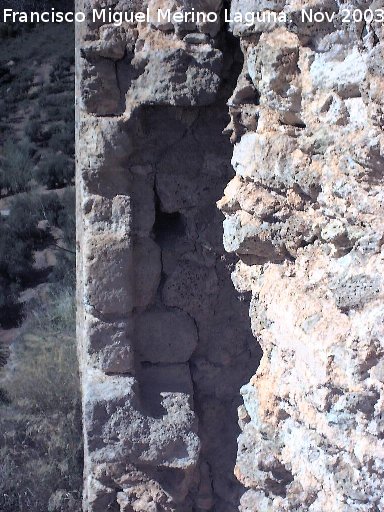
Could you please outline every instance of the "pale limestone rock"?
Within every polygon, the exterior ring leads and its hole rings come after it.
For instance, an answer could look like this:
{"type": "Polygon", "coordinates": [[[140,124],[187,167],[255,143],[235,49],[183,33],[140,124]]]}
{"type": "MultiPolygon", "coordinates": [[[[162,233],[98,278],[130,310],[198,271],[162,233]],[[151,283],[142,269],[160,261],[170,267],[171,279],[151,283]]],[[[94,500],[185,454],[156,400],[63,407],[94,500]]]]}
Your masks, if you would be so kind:
{"type": "MultiPolygon", "coordinates": [[[[250,314],[254,335],[259,339],[264,355],[256,374],[242,390],[244,404],[239,410],[240,435],[236,474],[249,490],[241,497],[240,512],[255,512],[303,510],[314,512],[382,510],[384,451],[381,414],[383,397],[381,360],[383,352],[383,204],[382,95],[383,67],[377,63],[383,49],[382,30],[373,24],[365,29],[357,23],[342,27],[339,20],[313,25],[299,23],[299,9],[304,7],[338,13],[342,2],[331,1],[326,3],[285,1],[285,11],[291,13],[294,23],[243,43],[245,59],[244,72],[251,77],[259,107],[258,125],[249,129],[242,123],[233,123],[235,147],[233,161],[236,174],[218,205],[225,215],[224,238],[226,248],[237,252],[241,258],[232,277],[237,290],[252,292],[250,314]],[[287,252],[279,262],[275,256],[281,243],[287,252]],[[260,232],[264,245],[270,252],[261,251],[260,232]]],[[[232,119],[246,119],[245,111],[254,112],[254,106],[240,96],[231,108],[232,119]]],[[[250,35],[249,28],[234,27],[237,34],[250,35]]],[[[351,8],[363,8],[361,2],[349,2],[351,8]]],[[[250,2],[238,0],[236,8],[250,2]]]]}

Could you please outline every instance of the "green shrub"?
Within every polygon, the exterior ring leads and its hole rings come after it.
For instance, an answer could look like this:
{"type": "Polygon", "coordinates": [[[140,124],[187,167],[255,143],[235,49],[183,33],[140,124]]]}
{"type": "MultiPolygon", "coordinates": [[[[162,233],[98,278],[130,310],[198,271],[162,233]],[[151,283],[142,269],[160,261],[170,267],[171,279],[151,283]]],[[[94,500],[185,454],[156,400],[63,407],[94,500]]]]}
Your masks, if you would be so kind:
{"type": "Polygon", "coordinates": [[[31,141],[32,142],[37,144],[40,146],[46,146],[53,134],[57,132],[60,128],[56,125],[48,125],[40,119],[34,119],[28,121],[25,128],[25,132],[31,141]]]}
{"type": "Polygon", "coordinates": [[[50,78],[51,82],[56,82],[62,80],[63,77],[67,76],[70,72],[71,67],[74,65],[75,61],[74,54],[63,56],[54,64],[50,74],[50,78]]]}
{"type": "Polygon", "coordinates": [[[33,156],[33,151],[30,145],[26,142],[18,143],[11,141],[7,141],[4,145],[4,149],[0,164],[0,189],[2,190],[6,189],[8,194],[14,194],[26,191],[30,189],[33,167],[34,167],[33,156]]]}
{"type": "MultiPolygon", "coordinates": [[[[74,286],[75,280],[75,196],[74,189],[66,189],[60,198],[56,193],[19,195],[12,202],[9,216],[0,220],[0,308],[14,305],[24,285],[29,282],[34,273],[33,265],[34,261],[34,253],[37,249],[51,245],[55,249],[57,261],[49,279],[63,286],[74,286]],[[60,238],[55,240],[48,230],[42,230],[37,226],[41,220],[47,220],[51,226],[55,226],[61,230],[60,238]]],[[[0,324],[4,323],[0,314],[0,324]]]]}
{"type": "Polygon", "coordinates": [[[6,117],[8,115],[9,111],[8,105],[5,101],[1,100],[0,101],[0,119],[2,119],[6,117]]]}
{"type": "Polygon", "coordinates": [[[58,94],[69,91],[68,90],[68,85],[60,80],[60,82],[56,82],[51,84],[46,85],[44,88],[43,93],[47,95],[52,94],[58,94]]]}
{"type": "Polygon", "coordinates": [[[6,64],[2,64],[4,65],[0,65],[0,85],[9,84],[15,79],[15,75],[13,72],[12,67],[6,64]]]}
{"type": "Polygon", "coordinates": [[[25,130],[26,136],[27,134],[31,141],[36,143],[41,141],[42,139],[42,121],[32,120],[26,124],[25,130]]]}
{"type": "Polygon", "coordinates": [[[24,100],[28,97],[28,93],[33,84],[35,76],[34,72],[30,69],[26,68],[23,68],[22,72],[17,75],[15,80],[13,81],[12,85],[7,92],[6,97],[8,102],[19,103],[24,100]]]}
{"type": "Polygon", "coordinates": [[[51,282],[55,284],[61,288],[62,286],[75,288],[76,282],[76,257],[75,253],[69,252],[66,250],[58,250],[56,256],[56,263],[52,270],[50,277],[51,282]]]}
{"type": "Polygon", "coordinates": [[[62,114],[62,108],[58,106],[49,106],[44,108],[44,112],[49,122],[54,122],[61,121],[63,117],[62,114]]]}
{"type": "Polygon", "coordinates": [[[53,192],[48,194],[43,194],[41,197],[42,216],[53,226],[58,227],[62,233],[59,240],[55,240],[56,250],[56,264],[52,270],[50,277],[51,282],[57,283],[61,286],[70,287],[75,287],[75,266],[76,262],[75,247],[76,226],[75,209],[75,190],[72,188],[66,188],[60,199],[57,193],[53,192]]]}
{"type": "MultiPolygon", "coordinates": [[[[52,289],[47,300],[40,300],[29,310],[27,319],[28,327],[39,331],[59,334],[67,336],[75,336],[76,330],[76,305],[74,288],[63,287],[57,291],[52,289]]],[[[71,375],[77,370],[77,366],[70,368],[71,375]]],[[[78,389],[76,385],[74,392],[78,389]]]]}
{"type": "MultiPolygon", "coordinates": [[[[15,303],[20,292],[23,286],[30,278],[33,273],[34,251],[42,245],[49,235],[38,228],[38,223],[41,218],[41,209],[37,196],[18,196],[12,202],[9,216],[5,218],[0,218],[0,308],[10,307],[15,303]]],[[[7,320],[3,310],[3,317],[0,316],[0,324],[7,320]]]]}
{"type": "Polygon", "coordinates": [[[0,260],[0,326],[3,328],[7,321],[8,313],[7,308],[12,305],[16,303],[19,294],[21,290],[21,285],[12,281],[8,275],[2,275],[3,269],[1,268],[2,260],[0,260]]]}
{"type": "Polygon", "coordinates": [[[54,95],[43,95],[39,100],[39,104],[40,108],[53,107],[62,107],[63,103],[63,98],[62,96],[54,95]]]}
{"type": "Polygon", "coordinates": [[[74,106],[70,104],[63,109],[62,110],[62,120],[66,122],[70,122],[74,123],[75,117],[75,115],[74,106]]]}
{"type": "Polygon", "coordinates": [[[50,225],[54,226],[58,225],[59,212],[62,210],[63,206],[57,193],[55,192],[51,192],[40,195],[40,199],[41,209],[42,214],[42,218],[48,221],[50,225]]]}
{"type": "Polygon", "coordinates": [[[42,161],[38,165],[36,173],[36,178],[38,181],[49,189],[60,188],[68,185],[72,183],[74,178],[74,162],[66,156],[59,153],[57,154],[51,153],[42,161]]]}
{"type": "Polygon", "coordinates": [[[44,113],[46,118],[49,123],[62,121],[67,122],[74,122],[75,115],[74,110],[74,105],[68,105],[65,101],[63,106],[50,106],[44,107],[44,113]]]}
{"type": "Polygon", "coordinates": [[[13,403],[27,401],[23,406],[32,412],[51,413],[58,410],[65,414],[69,413],[79,398],[78,366],[76,359],[75,332],[75,303],[73,290],[64,287],[60,292],[51,292],[45,300],[38,300],[28,313],[25,330],[35,333],[15,346],[15,358],[23,369],[18,368],[18,374],[13,380],[12,385],[6,387],[13,403]],[[56,403],[58,395],[60,396],[60,403],[56,403]],[[58,343],[57,337],[61,337],[58,343]]]}
{"type": "Polygon", "coordinates": [[[34,245],[41,242],[42,232],[38,227],[38,222],[42,219],[40,198],[38,194],[34,194],[30,194],[20,195],[12,199],[9,217],[6,219],[5,224],[14,237],[34,245]]]}
{"type": "Polygon", "coordinates": [[[76,222],[76,208],[75,201],[76,201],[74,188],[67,188],[62,196],[62,200],[63,209],[59,212],[57,224],[63,233],[63,238],[64,242],[68,248],[75,253],[76,222]]]}
{"type": "Polygon", "coordinates": [[[19,288],[10,288],[7,282],[10,284],[21,285],[22,281],[32,272],[32,266],[34,261],[33,254],[33,244],[18,238],[14,234],[14,239],[12,244],[12,234],[8,229],[0,230],[1,239],[0,242],[0,274],[3,278],[2,285],[4,297],[3,301],[3,305],[11,300],[19,288]]]}
{"type": "Polygon", "coordinates": [[[35,274],[33,266],[34,262],[34,251],[50,245],[56,251],[57,265],[53,268],[49,280],[60,284],[60,286],[74,287],[75,283],[75,198],[74,189],[66,189],[60,198],[56,193],[19,195],[13,199],[8,217],[0,219],[0,324],[4,325],[9,319],[10,314],[14,315],[15,323],[19,317],[21,312],[15,307],[19,294],[25,285],[29,283],[35,274]],[[49,230],[43,230],[38,227],[40,220],[47,220],[50,225],[60,229],[61,233],[58,239],[53,238],[49,230]]]}
{"type": "Polygon", "coordinates": [[[56,192],[52,192],[47,194],[43,194],[40,199],[42,211],[42,215],[44,219],[48,220],[50,224],[59,228],[63,234],[62,242],[73,252],[75,251],[76,218],[75,213],[75,191],[73,187],[69,188],[66,188],[60,198],[56,192]]]}
{"type": "Polygon", "coordinates": [[[72,157],[74,156],[75,148],[75,141],[74,128],[72,131],[71,127],[74,126],[70,123],[65,123],[67,124],[63,125],[61,131],[58,131],[52,134],[48,144],[50,148],[54,151],[62,151],[69,156],[72,157]]]}

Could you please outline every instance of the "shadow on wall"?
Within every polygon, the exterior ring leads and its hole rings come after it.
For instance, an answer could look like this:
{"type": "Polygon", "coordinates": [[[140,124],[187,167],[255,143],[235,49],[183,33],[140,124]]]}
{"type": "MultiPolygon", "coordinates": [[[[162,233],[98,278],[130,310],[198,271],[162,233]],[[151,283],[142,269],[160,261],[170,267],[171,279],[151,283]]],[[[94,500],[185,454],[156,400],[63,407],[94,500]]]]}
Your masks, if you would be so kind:
{"type": "Polygon", "coordinates": [[[151,275],[159,257],[161,266],[151,306],[144,310],[137,309],[135,315],[135,350],[137,370],[142,405],[149,417],[160,418],[170,411],[162,406],[167,396],[179,394],[188,396],[198,418],[198,431],[202,446],[199,463],[199,477],[192,500],[197,510],[236,511],[244,489],[233,476],[237,450],[237,438],[240,432],[237,423],[237,408],[241,403],[240,389],[254,374],[261,358],[261,351],[249,328],[248,297],[239,297],[233,286],[230,275],[236,259],[224,252],[222,240],[222,214],[216,209],[216,202],[222,195],[224,188],[233,175],[231,164],[232,147],[222,131],[227,122],[226,106],[224,101],[212,106],[200,108],[148,107],[140,109],[137,122],[138,139],[134,140],[137,150],[130,157],[130,170],[134,175],[132,196],[133,200],[132,210],[140,219],[133,220],[134,225],[153,224],[152,237],[161,252],[153,258],[148,256],[148,271],[151,275]]]}

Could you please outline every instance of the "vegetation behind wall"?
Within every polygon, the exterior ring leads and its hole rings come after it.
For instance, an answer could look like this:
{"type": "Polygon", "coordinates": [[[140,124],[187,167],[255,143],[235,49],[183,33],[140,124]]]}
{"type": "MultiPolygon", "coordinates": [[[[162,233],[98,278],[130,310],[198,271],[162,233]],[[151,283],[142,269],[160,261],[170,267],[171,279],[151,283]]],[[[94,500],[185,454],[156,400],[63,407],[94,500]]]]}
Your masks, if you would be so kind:
{"type": "MultiPolygon", "coordinates": [[[[0,512],[79,512],[81,508],[82,458],[79,387],[75,343],[74,293],[75,277],[75,210],[74,187],[74,46],[73,27],[66,25],[56,25],[13,27],[0,24],[0,476],[0,512]]],[[[23,9],[34,8],[34,2],[4,2],[4,8],[23,9]]],[[[49,2],[50,7],[59,3],[49,2]]]]}

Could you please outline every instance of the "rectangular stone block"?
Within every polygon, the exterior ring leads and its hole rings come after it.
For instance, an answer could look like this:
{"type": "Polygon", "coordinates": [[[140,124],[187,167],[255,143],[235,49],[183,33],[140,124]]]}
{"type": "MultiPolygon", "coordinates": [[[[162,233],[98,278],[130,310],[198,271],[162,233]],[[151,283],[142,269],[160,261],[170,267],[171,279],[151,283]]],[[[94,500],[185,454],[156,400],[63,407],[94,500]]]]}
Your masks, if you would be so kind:
{"type": "Polygon", "coordinates": [[[132,338],[132,321],[104,322],[86,313],[85,325],[86,337],[87,342],[85,348],[87,352],[90,365],[101,370],[106,373],[117,374],[134,374],[134,352],[132,338]]]}
{"type": "Polygon", "coordinates": [[[85,305],[95,316],[112,315],[126,315],[133,310],[132,284],[131,278],[132,268],[132,249],[130,241],[117,235],[110,233],[90,236],[85,242],[85,305]]]}

